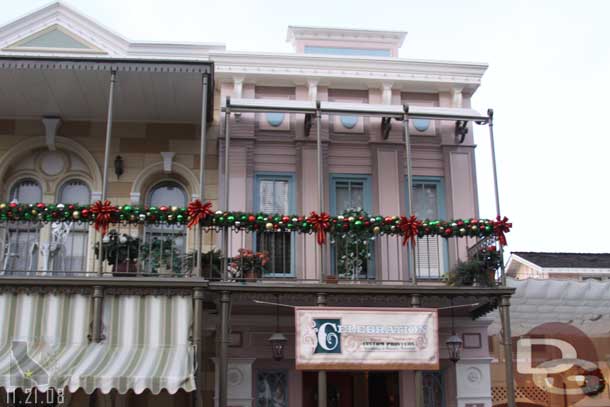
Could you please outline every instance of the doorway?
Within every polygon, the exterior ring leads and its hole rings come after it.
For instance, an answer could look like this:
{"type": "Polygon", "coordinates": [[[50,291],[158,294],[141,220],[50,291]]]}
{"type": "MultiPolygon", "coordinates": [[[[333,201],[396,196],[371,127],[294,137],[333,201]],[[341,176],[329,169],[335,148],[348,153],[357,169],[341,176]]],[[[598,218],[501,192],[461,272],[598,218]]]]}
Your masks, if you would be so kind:
{"type": "MultiPolygon", "coordinates": [[[[398,372],[327,372],[327,407],[399,407],[399,393],[398,372]]],[[[317,383],[318,377],[317,372],[304,372],[303,377],[303,407],[317,407],[318,396],[317,391],[317,383]]]]}

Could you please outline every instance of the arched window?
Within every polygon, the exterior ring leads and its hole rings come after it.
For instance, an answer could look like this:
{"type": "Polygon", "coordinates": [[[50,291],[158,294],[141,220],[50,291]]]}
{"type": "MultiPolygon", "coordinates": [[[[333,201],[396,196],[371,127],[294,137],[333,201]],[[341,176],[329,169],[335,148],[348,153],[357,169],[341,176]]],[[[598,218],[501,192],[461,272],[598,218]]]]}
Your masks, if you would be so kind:
{"type": "Polygon", "coordinates": [[[42,201],[42,189],[40,185],[36,180],[30,179],[23,179],[18,182],[12,187],[10,192],[9,201],[13,202],[24,203],[37,203],[42,201]]]}
{"type": "MultiPolygon", "coordinates": [[[[38,264],[40,225],[36,223],[11,222],[8,226],[8,230],[7,245],[3,254],[2,269],[7,273],[16,273],[20,274],[34,272],[38,269],[38,264]]],[[[39,183],[33,179],[22,179],[15,184],[11,189],[9,195],[9,201],[14,202],[30,204],[37,203],[42,201],[42,189],[39,183]]]]}
{"type": "MultiPolygon", "coordinates": [[[[88,224],[75,222],[75,223],[58,222],[51,225],[51,234],[47,260],[48,270],[52,270],[55,273],[66,273],[71,274],[85,271],[88,248],[88,224]]],[[[60,186],[58,194],[58,203],[86,205],[91,202],[91,194],[90,189],[86,183],[78,179],[72,179],[65,182],[60,186]]]]}
{"type": "MultiPolygon", "coordinates": [[[[186,270],[186,228],[182,225],[148,225],[146,229],[145,240],[140,251],[140,267],[144,273],[161,274],[183,274],[186,270]]],[[[146,202],[149,207],[158,207],[165,206],[169,208],[173,206],[184,208],[187,204],[187,194],[183,186],[177,182],[169,180],[161,182],[153,186],[148,193],[146,202]]]]}
{"type": "Polygon", "coordinates": [[[77,179],[73,179],[65,182],[60,188],[58,196],[58,202],[69,204],[75,204],[86,205],[90,203],[91,199],[91,193],[89,188],[87,184],[82,181],[77,179]]]}
{"type": "Polygon", "coordinates": [[[183,187],[178,183],[174,181],[163,181],[163,182],[156,184],[150,191],[147,202],[149,206],[157,206],[155,207],[166,206],[170,207],[172,206],[185,207],[187,203],[187,194],[183,187]]]}

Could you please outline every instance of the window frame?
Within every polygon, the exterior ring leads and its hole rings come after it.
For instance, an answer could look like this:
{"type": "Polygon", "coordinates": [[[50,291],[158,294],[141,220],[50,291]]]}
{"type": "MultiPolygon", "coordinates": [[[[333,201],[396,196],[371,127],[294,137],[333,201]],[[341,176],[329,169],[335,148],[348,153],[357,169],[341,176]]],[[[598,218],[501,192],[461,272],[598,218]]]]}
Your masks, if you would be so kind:
{"type": "MultiPolygon", "coordinates": [[[[329,214],[336,216],[341,215],[336,211],[337,205],[337,183],[343,181],[359,181],[363,182],[363,206],[361,209],[371,215],[372,207],[372,190],[371,186],[372,180],[372,176],[368,174],[340,173],[331,173],[329,187],[330,191],[329,196],[330,209],[329,214]]],[[[376,255],[375,244],[373,244],[373,249],[367,265],[367,272],[366,279],[377,279],[376,260],[376,255]]],[[[335,257],[334,252],[335,248],[331,247],[331,270],[336,270],[335,257]]]]}
{"type": "MultiPolygon", "coordinates": [[[[260,212],[260,185],[261,181],[288,181],[288,213],[282,215],[291,215],[296,213],[296,201],[295,174],[290,172],[266,172],[256,172],[254,176],[254,201],[252,206],[255,213],[260,212]]],[[[271,272],[263,274],[263,277],[282,278],[280,277],[293,278],[296,276],[296,239],[292,238],[293,232],[290,232],[291,239],[290,244],[290,269],[289,273],[271,273],[271,272]]],[[[257,237],[255,232],[252,238],[253,250],[256,251],[257,245],[257,237]]]]}
{"type": "MultiPolygon", "coordinates": [[[[439,219],[445,219],[446,215],[445,196],[445,188],[444,177],[440,176],[413,176],[412,186],[419,183],[424,184],[432,184],[436,185],[437,191],[437,210],[439,219]]],[[[442,253],[444,264],[442,270],[439,270],[440,274],[439,279],[446,273],[449,271],[449,266],[448,243],[447,239],[441,237],[442,247],[442,253]]],[[[404,176],[405,188],[405,209],[407,209],[409,196],[410,192],[408,186],[408,177],[404,176]]],[[[418,276],[418,279],[428,279],[425,277],[418,276]]],[[[427,278],[431,280],[437,280],[437,278],[427,278]]],[[[410,252],[406,255],[411,256],[410,252]]],[[[412,214],[406,214],[409,216],[412,214]]]]}

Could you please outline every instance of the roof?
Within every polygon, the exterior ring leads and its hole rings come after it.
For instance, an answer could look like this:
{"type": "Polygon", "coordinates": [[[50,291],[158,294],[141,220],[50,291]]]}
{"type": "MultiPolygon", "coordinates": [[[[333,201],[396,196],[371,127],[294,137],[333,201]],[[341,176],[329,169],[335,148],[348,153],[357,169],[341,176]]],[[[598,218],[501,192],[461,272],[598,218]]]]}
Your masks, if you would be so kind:
{"type": "Polygon", "coordinates": [[[547,268],[610,268],[610,253],[560,253],[538,252],[511,252],[516,255],[540,267],[547,268]]]}
{"type": "MultiPolygon", "coordinates": [[[[601,337],[610,335],[610,281],[603,281],[589,280],[585,281],[571,280],[537,279],[531,278],[523,280],[507,278],[507,286],[516,289],[510,300],[511,333],[513,337],[522,335],[542,324],[558,322],[568,324],[578,328],[592,337],[601,337]]],[[[489,329],[490,335],[499,334],[501,327],[501,323],[498,310],[489,315],[495,319],[489,329]]]]}

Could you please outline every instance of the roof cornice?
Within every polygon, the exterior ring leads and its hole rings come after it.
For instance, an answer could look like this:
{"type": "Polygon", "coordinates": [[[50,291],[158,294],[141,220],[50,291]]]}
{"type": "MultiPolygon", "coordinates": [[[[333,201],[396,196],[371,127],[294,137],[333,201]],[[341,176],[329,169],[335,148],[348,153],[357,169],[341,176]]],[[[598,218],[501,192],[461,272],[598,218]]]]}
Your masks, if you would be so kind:
{"type": "Polygon", "coordinates": [[[378,58],[347,56],[337,56],[302,54],[294,54],[212,51],[209,57],[216,63],[217,79],[229,78],[238,75],[254,78],[259,77],[286,78],[292,80],[295,84],[306,83],[307,79],[315,78],[330,80],[353,80],[379,82],[392,82],[397,89],[410,83],[435,84],[441,87],[445,85],[449,89],[456,86],[473,91],[480,85],[482,77],[489,65],[482,63],[456,62],[391,58],[378,58]]]}

